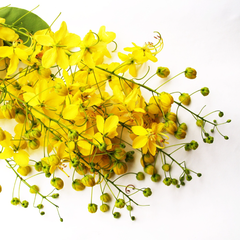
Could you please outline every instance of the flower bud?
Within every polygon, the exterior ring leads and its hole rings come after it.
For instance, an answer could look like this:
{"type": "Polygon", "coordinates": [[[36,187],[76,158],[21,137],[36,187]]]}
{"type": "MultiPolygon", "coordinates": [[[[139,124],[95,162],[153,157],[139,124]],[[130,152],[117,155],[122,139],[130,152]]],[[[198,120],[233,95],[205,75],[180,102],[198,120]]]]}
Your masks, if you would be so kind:
{"type": "Polygon", "coordinates": [[[116,159],[121,160],[125,160],[126,156],[126,151],[124,149],[120,148],[117,148],[114,150],[114,154],[113,155],[116,159]]]}
{"type": "Polygon", "coordinates": [[[114,174],[115,172],[118,176],[119,175],[123,174],[127,172],[127,164],[123,162],[117,162],[113,168],[114,174]]]}
{"type": "Polygon", "coordinates": [[[150,175],[152,175],[156,173],[156,168],[152,165],[148,165],[144,168],[144,172],[150,175]]]}
{"type": "Polygon", "coordinates": [[[101,142],[103,143],[99,143],[98,147],[101,152],[102,150],[102,152],[106,150],[107,146],[105,142],[101,142]]]}
{"type": "Polygon", "coordinates": [[[117,199],[115,203],[115,207],[119,208],[123,208],[125,206],[125,202],[124,199],[117,199]]]}
{"type": "Polygon", "coordinates": [[[35,128],[36,129],[32,129],[32,130],[28,132],[29,137],[32,138],[40,138],[41,136],[41,131],[39,129],[35,128]]]}
{"type": "Polygon", "coordinates": [[[166,78],[170,73],[170,70],[166,67],[158,67],[156,74],[160,77],[162,78],[166,78]]]}
{"type": "Polygon", "coordinates": [[[121,217],[121,214],[118,212],[114,212],[113,214],[114,218],[118,218],[117,219],[121,217]]]}
{"type": "Polygon", "coordinates": [[[55,199],[59,197],[59,194],[57,192],[56,194],[52,194],[51,197],[55,199]]]}
{"type": "Polygon", "coordinates": [[[177,139],[184,139],[186,135],[186,131],[181,128],[178,128],[174,135],[177,139]]]}
{"type": "Polygon", "coordinates": [[[187,175],[186,178],[187,181],[191,181],[192,180],[192,176],[191,175],[187,175]]]}
{"type": "Polygon", "coordinates": [[[100,196],[100,200],[104,202],[109,202],[111,199],[110,195],[107,193],[105,193],[100,196]]]}
{"type": "Polygon", "coordinates": [[[185,77],[189,78],[190,79],[195,79],[197,74],[196,70],[192,68],[188,67],[187,69],[186,67],[185,73],[185,77]]]}
{"type": "Polygon", "coordinates": [[[166,164],[163,165],[162,168],[165,172],[169,172],[171,168],[171,165],[166,163],[166,164]]]}
{"type": "Polygon", "coordinates": [[[143,172],[138,172],[136,176],[136,179],[139,180],[144,180],[145,178],[145,176],[143,172]]]}
{"type": "Polygon", "coordinates": [[[60,190],[64,187],[64,183],[62,179],[60,178],[53,178],[51,181],[51,185],[57,189],[60,190]]]}
{"type": "Polygon", "coordinates": [[[83,182],[82,184],[81,179],[75,179],[72,183],[72,185],[73,189],[77,191],[81,191],[85,189],[85,185],[83,185],[83,182]]]}
{"type": "Polygon", "coordinates": [[[172,184],[176,186],[178,184],[178,180],[174,178],[173,180],[172,178],[172,184]]]}
{"type": "Polygon", "coordinates": [[[221,110],[218,115],[220,116],[218,117],[223,117],[224,114],[221,110]]]}
{"type": "Polygon", "coordinates": [[[187,131],[187,127],[186,123],[181,123],[179,126],[179,128],[183,129],[181,130],[187,131]]]}
{"type": "Polygon", "coordinates": [[[29,204],[29,202],[25,200],[21,202],[22,207],[27,208],[29,204]]]}
{"type": "Polygon", "coordinates": [[[60,163],[60,159],[55,153],[54,155],[50,155],[47,160],[49,165],[52,166],[56,166],[60,163]]]}
{"type": "Polygon", "coordinates": [[[39,148],[40,146],[40,141],[37,139],[31,139],[33,140],[29,140],[28,143],[29,148],[32,148],[30,149],[35,150],[39,148]]]}
{"type": "Polygon", "coordinates": [[[26,118],[26,114],[21,108],[17,108],[15,112],[15,120],[19,123],[24,123],[26,118]]]}
{"type": "Polygon", "coordinates": [[[190,143],[186,143],[188,144],[185,144],[185,151],[190,151],[192,148],[190,143]]]}
{"type": "Polygon", "coordinates": [[[82,163],[81,163],[76,167],[75,168],[76,172],[81,175],[85,175],[86,174],[88,170],[86,166],[82,163]]]}
{"type": "Polygon", "coordinates": [[[68,137],[70,141],[73,141],[78,139],[78,132],[75,130],[71,130],[70,132],[69,130],[68,137]]]}
{"type": "Polygon", "coordinates": [[[189,105],[191,101],[190,95],[187,93],[182,93],[179,97],[179,101],[185,105],[189,105]]]}
{"type": "Polygon", "coordinates": [[[17,205],[21,202],[20,201],[19,199],[15,197],[15,199],[14,197],[11,201],[11,204],[16,205],[17,205]]]}
{"type": "Polygon", "coordinates": [[[142,157],[144,162],[145,163],[149,164],[154,162],[155,160],[155,158],[152,154],[148,153],[146,155],[145,153],[142,157]]]}
{"type": "Polygon", "coordinates": [[[44,207],[44,205],[42,204],[38,204],[37,207],[39,209],[43,209],[44,207]]]}
{"type": "Polygon", "coordinates": [[[205,142],[210,144],[213,143],[214,139],[212,136],[208,136],[205,140],[205,142]]]}
{"type": "Polygon", "coordinates": [[[165,116],[165,118],[167,121],[171,121],[170,120],[174,122],[178,121],[177,120],[177,115],[176,114],[172,112],[168,112],[165,116]]]}
{"type": "Polygon", "coordinates": [[[126,162],[130,162],[134,160],[134,156],[132,155],[134,155],[134,151],[130,151],[126,153],[125,163],[126,162]]]}
{"type": "Polygon", "coordinates": [[[206,87],[205,87],[201,89],[201,93],[203,96],[207,96],[209,93],[210,92],[208,88],[206,87]]]}
{"type": "Polygon", "coordinates": [[[0,184],[0,194],[2,191],[2,186],[0,184]]]}
{"type": "Polygon", "coordinates": [[[78,158],[74,157],[76,158],[71,159],[71,164],[73,167],[77,167],[78,166],[80,162],[78,158]]]}
{"type": "Polygon", "coordinates": [[[198,143],[196,141],[192,140],[190,143],[191,145],[191,149],[196,150],[198,147],[198,143]]]}
{"type": "Polygon", "coordinates": [[[82,183],[87,187],[92,187],[96,184],[95,181],[94,177],[93,176],[88,174],[87,176],[86,174],[86,176],[82,178],[82,183]]]}
{"type": "Polygon", "coordinates": [[[29,166],[19,166],[19,168],[17,170],[18,173],[23,176],[27,176],[31,171],[31,167],[29,166]]]}
{"type": "Polygon", "coordinates": [[[152,192],[150,188],[147,188],[143,190],[143,195],[146,197],[148,197],[152,195],[152,192]]]}
{"type": "Polygon", "coordinates": [[[103,204],[100,206],[100,210],[103,212],[107,212],[109,209],[109,205],[105,204],[103,204]]]}
{"type": "Polygon", "coordinates": [[[88,204],[88,211],[91,213],[95,213],[96,212],[98,208],[96,204],[90,203],[92,204],[88,204]]]}
{"type": "Polygon", "coordinates": [[[158,174],[154,174],[151,176],[151,180],[154,182],[159,182],[161,180],[161,176],[158,174]]]}
{"type": "Polygon", "coordinates": [[[169,133],[173,135],[174,135],[174,134],[177,130],[178,127],[177,126],[175,122],[171,121],[167,121],[166,123],[165,121],[165,130],[169,133]]]}
{"type": "Polygon", "coordinates": [[[199,127],[203,127],[203,120],[202,119],[198,119],[196,122],[196,125],[199,127]]]}
{"type": "Polygon", "coordinates": [[[2,141],[6,139],[6,135],[4,131],[3,132],[2,128],[0,128],[0,141],[2,141]]]}
{"type": "Polygon", "coordinates": [[[133,209],[134,208],[130,205],[127,205],[127,209],[128,211],[132,211],[133,209]]]}
{"type": "Polygon", "coordinates": [[[163,180],[163,183],[168,186],[170,186],[172,183],[172,179],[167,177],[163,180]]]}
{"type": "Polygon", "coordinates": [[[29,193],[36,194],[38,191],[39,193],[39,187],[37,185],[33,185],[31,186],[29,191],[31,192],[29,193]]]}
{"type": "Polygon", "coordinates": [[[8,104],[4,104],[6,105],[1,106],[1,109],[4,117],[8,119],[16,118],[15,117],[15,109],[14,105],[8,104]]]}

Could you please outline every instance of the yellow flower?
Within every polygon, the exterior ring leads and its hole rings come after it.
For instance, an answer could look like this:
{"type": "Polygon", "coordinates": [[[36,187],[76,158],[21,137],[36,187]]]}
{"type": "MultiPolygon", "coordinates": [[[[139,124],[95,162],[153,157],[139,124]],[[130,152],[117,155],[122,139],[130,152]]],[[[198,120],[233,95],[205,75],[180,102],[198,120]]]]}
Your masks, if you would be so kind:
{"type": "Polygon", "coordinates": [[[153,122],[151,130],[150,128],[145,129],[144,127],[140,126],[133,126],[132,128],[133,134],[138,135],[133,141],[133,145],[132,143],[133,148],[142,148],[143,155],[144,154],[145,154],[149,151],[154,157],[156,153],[156,148],[160,148],[161,149],[165,147],[165,138],[169,139],[167,135],[163,133],[164,129],[164,123],[154,123],[153,122]]]}
{"type": "Polygon", "coordinates": [[[46,68],[52,67],[56,62],[62,69],[66,69],[69,65],[69,55],[71,55],[70,49],[71,49],[78,46],[80,41],[80,37],[78,35],[71,33],[68,32],[66,23],[63,21],[59,30],[54,33],[53,32],[49,32],[48,29],[39,31],[35,33],[34,37],[35,39],[40,45],[49,47],[49,49],[44,52],[42,59],[42,66],[46,68]]]}
{"type": "Polygon", "coordinates": [[[19,35],[15,33],[15,31],[7,27],[5,27],[1,24],[5,24],[5,20],[4,18],[0,18],[0,39],[3,39],[4,41],[8,41],[12,42],[17,40],[19,37],[19,35]]]}

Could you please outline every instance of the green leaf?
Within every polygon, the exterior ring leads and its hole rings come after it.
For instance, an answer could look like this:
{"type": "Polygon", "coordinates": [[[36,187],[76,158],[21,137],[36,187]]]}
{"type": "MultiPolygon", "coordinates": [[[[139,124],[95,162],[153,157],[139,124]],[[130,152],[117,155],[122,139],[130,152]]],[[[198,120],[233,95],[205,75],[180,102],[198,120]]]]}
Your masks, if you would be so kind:
{"type": "MultiPolygon", "coordinates": [[[[3,7],[5,8],[0,8],[0,17],[5,19],[6,20],[5,24],[11,25],[18,30],[21,28],[25,28],[26,30],[32,34],[33,34],[39,30],[49,28],[49,26],[45,21],[35,14],[27,10],[19,8],[13,7],[3,7]]],[[[28,40],[28,37],[18,33],[21,39],[25,42],[28,40]]],[[[26,45],[30,46],[30,42],[29,40],[26,44],[26,45]]],[[[25,32],[25,31],[21,29],[21,31],[25,32]]]]}

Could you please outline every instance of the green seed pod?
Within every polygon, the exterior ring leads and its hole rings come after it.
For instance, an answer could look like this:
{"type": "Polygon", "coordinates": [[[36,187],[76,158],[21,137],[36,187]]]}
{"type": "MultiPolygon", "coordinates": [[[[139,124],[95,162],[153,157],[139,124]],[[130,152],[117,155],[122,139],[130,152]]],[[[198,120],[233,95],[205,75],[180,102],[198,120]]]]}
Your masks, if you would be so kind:
{"type": "Polygon", "coordinates": [[[60,178],[53,178],[51,181],[51,185],[57,189],[60,190],[64,187],[64,183],[62,179],[60,178]]]}
{"type": "Polygon", "coordinates": [[[121,217],[121,214],[118,212],[114,212],[113,214],[114,218],[118,218],[117,219],[121,217]]]}
{"type": "Polygon", "coordinates": [[[169,172],[171,168],[171,165],[166,163],[166,164],[163,165],[162,168],[165,172],[169,172]]]}
{"type": "Polygon", "coordinates": [[[191,102],[191,98],[189,94],[187,93],[182,93],[179,97],[179,101],[185,105],[189,105],[191,102]]]}
{"type": "Polygon", "coordinates": [[[29,202],[25,200],[21,202],[22,207],[27,208],[29,204],[29,202]]]}
{"type": "Polygon", "coordinates": [[[98,207],[96,204],[90,203],[92,204],[88,204],[88,211],[91,213],[95,213],[97,211],[98,207]]]}
{"type": "Polygon", "coordinates": [[[117,199],[115,203],[115,207],[119,208],[123,208],[125,206],[125,202],[124,199],[117,199]]]}
{"type": "Polygon", "coordinates": [[[143,195],[146,197],[148,197],[152,195],[152,192],[150,188],[147,188],[143,190],[143,195]]]}
{"type": "Polygon", "coordinates": [[[136,176],[136,179],[140,181],[145,179],[145,176],[143,172],[138,172],[136,176]]]}
{"type": "Polygon", "coordinates": [[[91,175],[86,175],[86,176],[81,179],[83,180],[81,180],[83,184],[87,187],[92,187],[96,184],[95,181],[94,177],[91,175]]]}
{"type": "Polygon", "coordinates": [[[85,189],[85,185],[83,185],[83,182],[82,184],[81,179],[75,179],[72,183],[72,185],[73,189],[77,191],[81,191],[85,189]]]}
{"type": "Polygon", "coordinates": [[[205,87],[201,89],[201,93],[203,96],[207,96],[209,93],[210,92],[208,88],[206,87],[205,87]]]}
{"type": "Polygon", "coordinates": [[[107,193],[105,193],[100,196],[100,200],[104,202],[109,202],[111,199],[110,195],[107,193]]]}
{"type": "Polygon", "coordinates": [[[34,186],[31,186],[29,191],[31,192],[29,193],[36,194],[38,191],[39,193],[39,187],[37,185],[32,185],[34,186]]]}
{"type": "Polygon", "coordinates": [[[100,206],[100,210],[103,212],[107,212],[109,209],[109,205],[105,204],[103,204],[100,206]]]}
{"type": "Polygon", "coordinates": [[[161,180],[161,176],[158,174],[154,174],[151,176],[151,180],[154,182],[159,182],[161,180]]]}
{"type": "Polygon", "coordinates": [[[195,79],[196,78],[197,72],[195,69],[188,67],[187,69],[186,67],[185,73],[185,77],[186,77],[190,79],[195,79]]]}
{"type": "Polygon", "coordinates": [[[166,67],[158,67],[157,71],[156,72],[157,75],[162,78],[166,78],[170,73],[170,70],[166,67]]]}

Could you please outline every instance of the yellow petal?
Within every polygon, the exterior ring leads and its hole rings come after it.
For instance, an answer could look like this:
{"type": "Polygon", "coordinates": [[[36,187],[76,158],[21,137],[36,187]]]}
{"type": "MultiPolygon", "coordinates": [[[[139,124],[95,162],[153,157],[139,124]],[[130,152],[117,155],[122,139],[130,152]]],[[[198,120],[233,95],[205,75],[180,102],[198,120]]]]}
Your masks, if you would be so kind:
{"type": "Polygon", "coordinates": [[[71,104],[66,107],[64,109],[62,113],[64,119],[70,120],[75,119],[78,114],[78,106],[75,104],[71,104]]]}
{"type": "Polygon", "coordinates": [[[51,46],[55,45],[54,41],[50,35],[35,35],[35,38],[38,43],[44,46],[51,46]]]}
{"type": "Polygon", "coordinates": [[[17,69],[19,63],[19,59],[18,59],[17,55],[13,54],[11,58],[10,64],[8,68],[7,74],[10,75],[14,73],[17,69]]]}
{"type": "Polygon", "coordinates": [[[103,134],[104,132],[104,120],[102,116],[98,115],[96,117],[96,122],[97,128],[99,131],[99,132],[103,134]]]}
{"type": "Polygon", "coordinates": [[[13,156],[14,159],[17,165],[18,164],[20,166],[27,166],[29,162],[29,155],[26,151],[22,150],[19,150],[18,153],[14,153],[13,156]]]}
{"type": "Polygon", "coordinates": [[[147,130],[141,126],[133,126],[132,129],[133,133],[137,135],[143,136],[148,134],[147,130]]]}
{"type": "Polygon", "coordinates": [[[27,60],[28,56],[28,54],[23,50],[19,48],[16,48],[15,51],[16,56],[17,55],[19,59],[23,60],[27,60]]]}
{"type": "Polygon", "coordinates": [[[111,116],[106,119],[104,126],[104,134],[109,133],[107,134],[111,133],[116,130],[119,120],[118,116],[114,115],[115,116],[111,116]]]}
{"type": "Polygon", "coordinates": [[[55,32],[54,37],[56,43],[58,43],[61,39],[65,37],[65,36],[68,32],[67,30],[67,26],[65,21],[64,20],[61,24],[60,28],[59,30],[55,32]]]}
{"type": "Polygon", "coordinates": [[[0,46],[0,57],[2,57],[2,58],[11,56],[13,53],[13,47],[2,46],[1,48],[0,46]]]}
{"type": "Polygon", "coordinates": [[[68,56],[62,48],[58,48],[57,53],[57,64],[63,69],[64,69],[68,68],[69,64],[69,61],[68,56]]]}
{"type": "Polygon", "coordinates": [[[0,153],[0,159],[4,159],[11,158],[12,157],[14,153],[12,149],[8,147],[5,147],[4,151],[0,153]]]}
{"type": "Polygon", "coordinates": [[[52,48],[46,51],[43,56],[42,61],[42,63],[43,67],[48,68],[52,67],[56,62],[57,56],[57,52],[55,47],[53,48],[52,48]]]}
{"type": "Polygon", "coordinates": [[[39,100],[35,93],[27,92],[28,93],[24,93],[23,96],[23,97],[25,101],[26,102],[31,106],[36,106],[40,104],[39,100]]]}
{"type": "Polygon", "coordinates": [[[132,147],[138,149],[136,148],[141,148],[145,146],[146,145],[148,141],[148,137],[146,136],[140,136],[136,137],[133,141],[132,147]]]}

